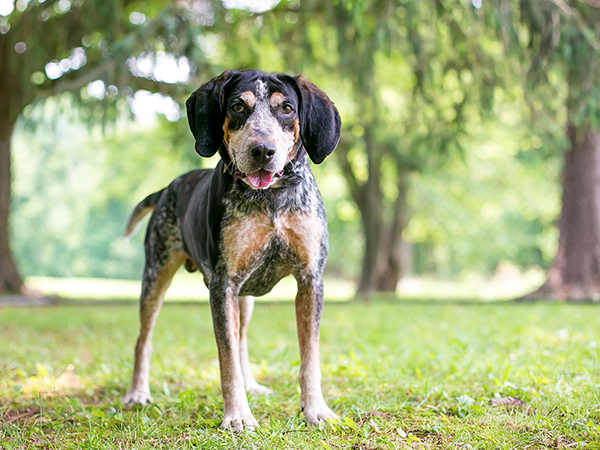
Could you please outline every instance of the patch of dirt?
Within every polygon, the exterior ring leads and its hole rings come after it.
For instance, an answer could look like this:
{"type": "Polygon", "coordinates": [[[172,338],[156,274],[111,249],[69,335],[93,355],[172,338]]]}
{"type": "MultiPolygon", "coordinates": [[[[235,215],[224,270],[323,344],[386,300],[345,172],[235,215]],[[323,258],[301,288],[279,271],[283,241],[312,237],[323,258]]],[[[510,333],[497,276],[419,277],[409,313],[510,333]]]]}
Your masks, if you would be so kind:
{"type": "Polygon", "coordinates": [[[500,398],[492,398],[489,402],[490,405],[496,407],[502,407],[509,408],[516,407],[527,406],[527,403],[518,398],[512,397],[504,397],[500,398]]]}
{"type": "Polygon", "coordinates": [[[362,416],[357,420],[357,424],[360,425],[364,424],[366,422],[371,418],[382,418],[387,420],[391,420],[395,418],[392,414],[384,412],[378,411],[372,411],[362,416]]]}
{"type": "Polygon", "coordinates": [[[33,295],[31,296],[0,296],[0,307],[32,307],[54,305],[58,303],[60,299],[58,296],[53,296],[33,295]]]}
{"type": "Polygon", "coordinates": [[[7,424],[15,422],[24,422],[28,420],[37,415],[39,411],[39,407],[36,406],[12,408],[10,405],[2,415],[3,422],[7,424]]]}
{"type": "Polygon", "coordinates": [[[353,450],[380,450],[380,447],[376,447],[369,444],[362,444],[356,443],[350,448],[353,450]]]}

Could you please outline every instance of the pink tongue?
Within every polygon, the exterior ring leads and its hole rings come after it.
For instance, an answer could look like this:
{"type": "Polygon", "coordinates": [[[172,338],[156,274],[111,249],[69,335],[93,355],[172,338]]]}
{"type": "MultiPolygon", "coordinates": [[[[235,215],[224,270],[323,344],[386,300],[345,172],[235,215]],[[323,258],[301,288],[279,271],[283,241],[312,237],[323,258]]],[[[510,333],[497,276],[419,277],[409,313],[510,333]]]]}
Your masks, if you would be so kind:
{"type": "Polygon", "coordinates": [[[247,176],[248,181],[253,188],[263,188],[269,186],[270,183],[274,174],[263,169],[261,169],[252,173],[248,173],[247,176]]]}

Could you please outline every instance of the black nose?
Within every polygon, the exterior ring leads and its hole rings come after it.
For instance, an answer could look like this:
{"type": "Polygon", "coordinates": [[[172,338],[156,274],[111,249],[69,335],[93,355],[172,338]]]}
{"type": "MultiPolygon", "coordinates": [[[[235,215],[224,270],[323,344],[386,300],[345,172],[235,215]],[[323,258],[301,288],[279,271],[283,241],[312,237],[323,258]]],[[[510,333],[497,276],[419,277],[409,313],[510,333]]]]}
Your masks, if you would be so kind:
{"type": "Polygon", "coordinates": [[[275,146],[269,142],[262,142],[254,145],[250,150],[251,155],[257,163],[264,164],[271,160],[274,157],[276,150],[275,146]]]}

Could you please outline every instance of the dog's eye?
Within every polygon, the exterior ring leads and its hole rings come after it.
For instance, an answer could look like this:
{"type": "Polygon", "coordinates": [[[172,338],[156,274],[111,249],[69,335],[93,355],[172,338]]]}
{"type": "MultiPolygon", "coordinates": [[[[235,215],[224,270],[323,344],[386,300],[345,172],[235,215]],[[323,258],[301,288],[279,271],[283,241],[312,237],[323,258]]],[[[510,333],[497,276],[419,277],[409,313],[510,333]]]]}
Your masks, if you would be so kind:
{"type": "Polygon", "coordinates": [[[231,106],[231,110],[236,113],[240,113],[244,112],[245,108],[244,107],[241,103],[236,103],[231,106]]]}
{"type": "Polygon", "coordinates": [[[282,112],[285,114],[289,114],[293,112],[293,108],[292,106],[288,104],[284,104],[282,107],[282,112]]]}

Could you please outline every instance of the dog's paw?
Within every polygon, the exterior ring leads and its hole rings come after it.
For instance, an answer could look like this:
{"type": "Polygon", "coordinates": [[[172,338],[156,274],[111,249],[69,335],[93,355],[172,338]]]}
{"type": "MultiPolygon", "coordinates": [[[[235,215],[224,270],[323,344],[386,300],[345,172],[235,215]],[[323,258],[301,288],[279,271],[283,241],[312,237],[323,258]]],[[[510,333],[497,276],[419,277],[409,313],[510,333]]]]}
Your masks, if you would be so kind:
{"type": "Polygon", "coordinates": [[[265,386],[255,382],[246,386],[246,391],[248,395],[253,396],[268,395],[273,394],[273,391],[269,388],[265,386]]]}
{"type": "Polygon", "coordinates": [[[303,407],[303,411],[307,424],[313,426],[318,426],[322,422],[340,421],[340,419],[324,402],[321,404],[303,407]]]}
{"type": "Polygon", "coordinates": [[[149,392],[146,392],[138,390],[129,390],[126,394],[122,401],[127,405],[139,405],[144,406],[149,404],[153,401],[151,396],[149,392]]]}
{"type": "Polygon", "coordinates": [[[250,411],[246,412],[247,413],[236,412],[225,414],[223,421],[219,427],[224,430],[229,430],[239,432],[246,430],[252,431],[259,426],[258,423],[250,411]]]}

